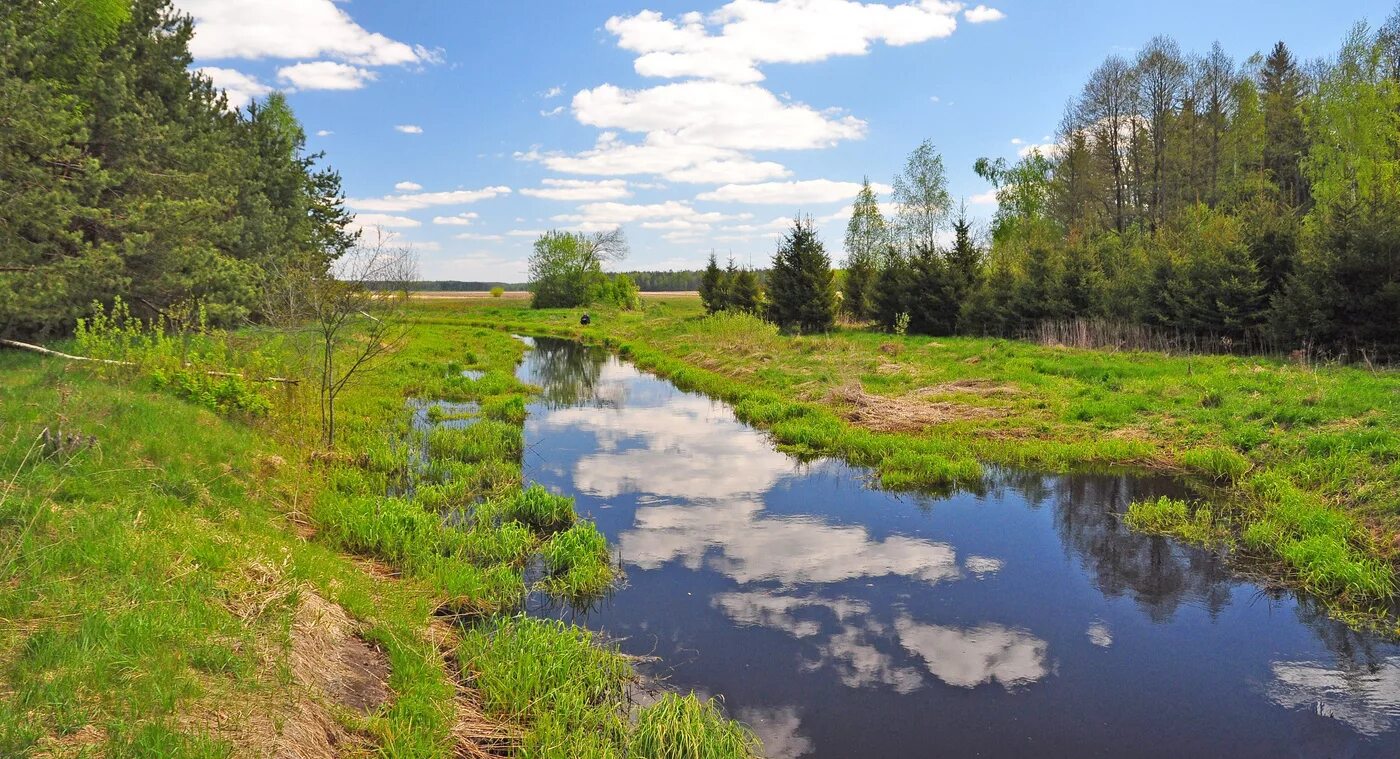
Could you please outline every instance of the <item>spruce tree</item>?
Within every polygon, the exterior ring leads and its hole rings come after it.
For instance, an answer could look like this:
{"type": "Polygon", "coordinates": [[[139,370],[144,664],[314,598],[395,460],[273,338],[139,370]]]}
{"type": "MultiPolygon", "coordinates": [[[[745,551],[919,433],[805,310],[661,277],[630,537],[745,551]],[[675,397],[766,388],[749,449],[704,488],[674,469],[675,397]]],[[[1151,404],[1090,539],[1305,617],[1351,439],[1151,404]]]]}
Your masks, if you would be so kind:
{"type": "Polygon", "coordinates": [[[1279,41],[1265,60],[1260,76],[1260,84],[1263,94],[1264,136],[1263,156],[1264,166],[1284,202],[1295,208],[1304,206],[1309,196],[1301,165],[1308,146],[1302,111],[1304,82],[1303,77],[1286,45],[1279,41]]]}
{"type": "Polygon", "coordinates": [[[751,269],[743,268],[738,270],[732,281],[729,292],[731,307],[736,310],[746,313],[758,313],[761,297],[761,293],[757,277],[751,269]]]}
{"type": "Polygon", "coordinates": [[[948,265],[935,248],[921,246],[915,252],[910,265],[911,279],[908,293],[909,331],[920,334],[939,335],[951,334],[955,328],[958,311],[958,304],[954,297],[954,288],[948,265]]]}
{"type": "Polygon", "coordinates": [[[970,297],[976,289],[981,278],[982,252],[973,238],[972,222],[967,215],[965,204],[953,224],[954,234],[954,244],[947,254],[948,277],[951,289],[951,296],[958,308],[970,297]]]}
{"type": "Polygon", "coordinates": [[[804,333],[827,332],[834,326],[835,312],[835,293],[829,259],[817,235],[810,217],[799,217],[775,254],[769,278],[769,292],[768,317],[782,329],[804,333]]]}
{"type": "Polygon", "coordinates": [[[713,314],[724,309],[723,282],[724,274],[718,265],[715,253],[712,251],[708,259],[707,265],[701,277],[699,295],[708,314],[713,314]]]}
{"type": "Polygon", "coordinates": [[[911,264],[897,248],[889,246],[886,251],[883,262],[875,282],[872,307],[872,314],[879,326],[886,331],[894,331],[901,322],[901,317],[910,318],[910,302],[913,274],[911,264]]]}

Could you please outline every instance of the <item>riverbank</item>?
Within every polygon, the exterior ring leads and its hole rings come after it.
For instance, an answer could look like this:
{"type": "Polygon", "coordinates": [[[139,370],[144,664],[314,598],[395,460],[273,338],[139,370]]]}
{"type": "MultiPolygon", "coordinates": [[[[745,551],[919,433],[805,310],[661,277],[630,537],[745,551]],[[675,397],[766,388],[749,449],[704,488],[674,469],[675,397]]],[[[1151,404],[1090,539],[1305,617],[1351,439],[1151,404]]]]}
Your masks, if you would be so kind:
{"type": "Polygon", "coordinates": [[[875,470],[886,487],[945,489],[980,478],[982,461],[1061,471],[1085,467],[1125,466],[1190,473],[1220,488],[1229,498],[1148,512],[1141,521],[1165,532],[1214,542],[1269,565],[1276,581],[1306,589],[1330,600],[1338,614],[1375,620],[1394,593],[1400,499],[1400,375],[1347,367],[1315,367],[1253,357],[1191,356],[1075,350],[998,339],[903,337],[847,328],[825,336],[786,337],[756,319],[728,316],[705,318],[698,301],[666,300],[633,312],[594,311],[592,326],[580,328],[576,311],[531,311],[522,304],[462,303],[418,304],[416,314],[425,323],[459,323],[587,339],[609,346],[681,385],[731,402],[742,419],[766,428],[787,450],[812,455],[837,455],[875,470]]]}
{"type": "MultiPolygon", "coordinates": [[[[690,756],[696,746],[738,758],[754,753],[753,739],[708,702],[677,693],[638,710],[626,698],[633,664],[612,645],[575,627],[514,614],[527,591],[578,601],[604,593],[616,577],[609,548],[592,524],[576,517],[571,499],[520,485],[524,403],[533,391],[513,377],[524,345],[498,331],[456,325],[417,331],[401,354],[347,389],[339,404],[341,431],[335,452],[317,450],[312,390],[291,384],[238,404],[259,414],[215,414],[212,396],[174,397],[166,380],[10,352],[0,353],[0,430],[6,445],[0,458],[0,564],[5,574],[0,600],[0,674],[7,697],[0,706],[0,755],[267,756],[294,746],[303,756],[532,756],[623,755],[631,745],[668,747],[659,756],[690,756]],[[46,450],[39,438],[44,428],[65,433],[46,450]]],[[[285,335],[253,334],[239,337],[295,371],[307,351],[285,335]]]]}

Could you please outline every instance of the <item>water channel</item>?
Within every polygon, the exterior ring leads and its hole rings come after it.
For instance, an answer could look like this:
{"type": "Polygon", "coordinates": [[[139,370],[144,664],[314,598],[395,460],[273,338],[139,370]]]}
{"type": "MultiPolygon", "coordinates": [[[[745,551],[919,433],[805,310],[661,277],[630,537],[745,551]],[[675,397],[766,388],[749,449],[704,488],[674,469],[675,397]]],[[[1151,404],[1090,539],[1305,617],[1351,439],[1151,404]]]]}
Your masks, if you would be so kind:
{"type": "Polygon", "coordinates": [[[552,610],[618,640],[626,652],[657,658],[645,670],[681,690],[722,696],[730,714],[753,726],[772,757],[1075,756],[1400,757],[1400,646],[1330,621],[1308,598],[1263,591],[1210,552],[1129,531],[1120,519],[1131,500],[1183,492],[1184,485],[1169,478],[1118,475],[1054,475],[994,468],[980,487],[943,496],[889,494],[868,486],[868,472],[831,459],[804,463],[777,450],[765,434],[738,421],[725,404],[679,389],[604,352],[566,341],[538,339],[518,370],[522,379],[545,388],[526,421],[526,478],[576,497],[579,511],[595,520],[619,552],[628,580],[613,596],[587,611],[552,610]]]}

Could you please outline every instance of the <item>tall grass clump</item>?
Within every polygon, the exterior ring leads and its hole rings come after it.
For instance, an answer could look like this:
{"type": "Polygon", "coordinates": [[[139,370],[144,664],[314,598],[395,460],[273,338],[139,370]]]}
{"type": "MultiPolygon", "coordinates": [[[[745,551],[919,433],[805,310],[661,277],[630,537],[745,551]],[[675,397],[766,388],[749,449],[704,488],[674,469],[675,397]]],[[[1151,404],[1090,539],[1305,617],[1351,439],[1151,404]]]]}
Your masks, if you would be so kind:
{"type": "Polygon", "coordinates": [[[1222,447],[1195,447],[1182,452],[1181,457],[1182,465],[1220,481],[1236,482],[1248,472],[1251,467],[1249,460],[1236,451],[1222,447]]]}
{"type": "Polygon", "coordinates": [[[611,559],[606,539],[593,523],[584,521],[550,537],[541,548],[541,555],[549,572],[543,586],[553,595],[577,601],[595,598],[606,592],[616,580],[616,572],[611,559]]]}
{"type": "Polygon", "coordinates": [[[458,648],[459,662],[482,697],[482,705],[488,716],[522,726],[526,730],[520,755],[538,757],[621,756],[627,738],[626,687],[635,677],[629,661],[616,648],[589,631],[555,620],[519,616],[492,620],[466,630],[458,648]]]}
{"type": "Polygon", "coordinates": [[[471,463],[494,459],[518,459],[523,450],[523,432],[519,425],[491,419],[483,419],[464,428],[436,427],[428,433],[427,450],[430,457],[471,463]]]}
{"type": "Polygon", "coordinates": [[[727,719],[712,700],[701,700],[692,693],[684,696],[671,693],[641,710],[629,745],[630,755],[652,759],[756,759],[763,756],[762,745],[753,733],[742,725],[727,719]]]}
{"type": "Polygon", "coordinates": [[[1228,533],[1216,520],[1216,515],[1208,506],[1200,505],[1193,507],[1182,500],[1164,496],[1154,501],[1143,501],[1131,503],[1124,518],[1126,524],[1136,530],[1147,533],[1172,536],[1197,544],[1214,544],[1228,539],[1228,533]]]}
{"type": "Polygon", "coordinates": [[[534,529],[544,531],[562,530],[574,524],[577,519],[572,498],[550,492],[537,482],[488,508],[481,509],[481,514],[494,516],[503,521],[517,521],[534,529]]]}

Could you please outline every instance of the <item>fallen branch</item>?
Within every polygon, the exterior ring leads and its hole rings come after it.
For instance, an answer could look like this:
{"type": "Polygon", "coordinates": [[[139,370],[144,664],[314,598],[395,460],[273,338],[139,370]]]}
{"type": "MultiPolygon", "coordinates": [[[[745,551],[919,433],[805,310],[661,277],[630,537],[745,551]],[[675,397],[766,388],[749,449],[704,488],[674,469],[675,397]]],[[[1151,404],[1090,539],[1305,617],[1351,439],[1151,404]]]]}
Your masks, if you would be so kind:
{"type": "MultiPolygon", "coordinates": [[[[74,361],[99,363],[120,366],[137,366],[132,362],[77,356],[50,349],[40,346],[8,339],[0,339],[0,344],[10,347],[74,361]]],[[[300,379],[276,377],[266,377],[249,380],[256,382],[270,382],[290,384],[300,384],[300,379]]],[[[230,372],[208,370],[203,373],[209,376],[230,377],[242,379],[247,379],[241,374],[230,372]]]]}

